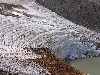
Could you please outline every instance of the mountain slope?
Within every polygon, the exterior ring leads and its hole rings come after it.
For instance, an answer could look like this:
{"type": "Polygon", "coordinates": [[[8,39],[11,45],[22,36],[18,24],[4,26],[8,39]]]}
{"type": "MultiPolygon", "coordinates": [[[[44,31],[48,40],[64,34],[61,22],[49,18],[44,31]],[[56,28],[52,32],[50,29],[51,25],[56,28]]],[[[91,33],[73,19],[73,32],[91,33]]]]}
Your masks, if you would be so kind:
{"type": "Polygon", "coordinates": [[[36,0],[36,2],[40,4],[53,11],[54,12],[58,13],[57,14],[62,16],[71,21],[72,21],[72,22],[77,24],[88,28],[92,30],[100,32],[100,5],[99,0],[80,0],[82,1],[78,0],[36,0]]]}
{"type": "Polygon", "coordinates": [[[90,53],[89,55],[94,56],[99,55],[98,50],[99,48],[96,47],[96,44],[100,42],[100,34],[96,32],[94,32],[83,27],[77,25],[65,19],[58,16],[54,13],[53,13],[49,10],[41,6],[40,6],[33,2],[32,4],[32,2],[28,4],[30,5],[25,5],[23,6],[27,9],[17,8],[13,7],[13,9],[5,10],[3,11],[6,12],[6,16],[0,15],[0,24],[1,22],[0,31],[1,29],[0,36],[0,41],[1,45],[8,46],[25,47],[30,47],[34,48],[39,47],[46,47],[52,50],[56,56],[62,58],[66,58],[66,57],[70,59],[78,58],[88,56],[88,52],[89,53],[90,53]],[[12,13],[15,17],[12,17],[11,16],[12,13]],[[9,13],[10,13],[11,13],[10,16],[9,13]],[[7,16],[8,13],[8,17],[7,16]],[[28,15],[30,16],[27,16],[28,15]],[[17,16],[17,19],[16,17],[17,16]]]}
{"type": "MultiPolygon", "coordinates": [[[[40,75],[51,74],[48,72],[52,72],[53,71],[51,66],[49,62],[48,64],[49,65],[51,69],[45,68],[43,68],[43,65],[39,65],[40,63],[45,61],[44,66],[49,61],[55,61],[56,59],[56,58],[51,59],[51,56],[50,58],[46,58],[47,56],[47,54],[42,54],[43,52],[40,54],[39,54],[33,50],[31,51],[29,50],[28,52],[26,48],[49,48],[50,51],[51,49],[51,53],[53,53],[55,57],[60,58],[65,58],[72,59],[84,57],[97,56],[100,54],[99,48],[100,47],[95,45],[100,44],[100,33],[95,32],[87,29],[83,27],[77,25],[67,20],[62,17],[57,15],[57,14],[52,12],[44,7],[37,4],[33,1],[28,4],[24,4],[23,6],[10,5],[10,9],[8,9],[5,5],[9,6],[9,4],[5,4],[3,3],[1,7],[0,12],[4,12],[2,13],[0,13],[0,68],[7,71],[15,72],[15,71],[22,74],[23,75],[27,74],[36,75],[40,75]],[[37,65],[39,67],[32,68],[37,65]],[[35,63],[36,61],[37,63],[37,64],[35,63]],[[45,74],[44,72],[45,70],[45,74]]],[[[73,68],[71,71],[72,72],[67,71],[73,75],[77,75],[77,73],[80,73],[81,75],[85,75],[81,73],[73,68]],[[74,74],[73,72],[74,70],[74,74]]],[[[58,60],[60,65],[60,59],[57,59],[58,60]]],[[[66,70],[65,67],[64,70],[66,70]]],[[[55,72],[57,71],[55,70],[54,70],[55,72]]],[[[67,75],[67,73],[65,74],[66,75],[67,75]]]]}

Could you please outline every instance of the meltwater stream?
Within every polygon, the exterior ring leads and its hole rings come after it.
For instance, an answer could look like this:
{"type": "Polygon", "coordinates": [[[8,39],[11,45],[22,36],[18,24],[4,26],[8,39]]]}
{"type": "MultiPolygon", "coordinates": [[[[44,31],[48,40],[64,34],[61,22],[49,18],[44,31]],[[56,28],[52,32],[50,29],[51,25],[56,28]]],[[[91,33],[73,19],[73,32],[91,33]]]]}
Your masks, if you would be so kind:
{"type": "Polygon", "coordinates": [[[76,68],[88,74],[93,75],[100,75],[100,57],[93,57],[91,58],[86,58],[74,60],[69,61],[70,63],[71,64],[76,68]]]}

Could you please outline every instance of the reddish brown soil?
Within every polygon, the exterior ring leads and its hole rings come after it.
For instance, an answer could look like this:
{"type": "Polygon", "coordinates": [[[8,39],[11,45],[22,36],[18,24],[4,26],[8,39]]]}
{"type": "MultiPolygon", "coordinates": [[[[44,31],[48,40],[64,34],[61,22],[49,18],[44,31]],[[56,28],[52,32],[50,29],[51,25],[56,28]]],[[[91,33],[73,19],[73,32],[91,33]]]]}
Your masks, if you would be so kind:
{"type": "Polygon", "coordinates": [[[29,59],[29,61],[33,61],[40,65],[41,66],[46,69],[48,69],[48,70],[51,74],[52,75],[86,75],[86,74],[81,72],[73,67],[67,62],[59,58],[56,58],[52,53],[51,55],[51,51],[47,48],[36,48],[34,49],[32,48],[27,50],[31,50],[35,53],[38,54],[42,54],[47,56],[48,57],[44,57],[35,59],[29,59]]]}

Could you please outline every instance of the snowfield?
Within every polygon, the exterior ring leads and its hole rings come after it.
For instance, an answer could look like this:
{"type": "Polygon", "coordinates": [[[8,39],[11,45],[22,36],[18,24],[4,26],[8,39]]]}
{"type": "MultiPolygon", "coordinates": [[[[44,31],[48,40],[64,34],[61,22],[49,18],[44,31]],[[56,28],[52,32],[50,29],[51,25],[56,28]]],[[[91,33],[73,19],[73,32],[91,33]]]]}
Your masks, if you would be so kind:
{"type": "MultiPolygon", "coordinates": [[[[17,65],[23,60],[28,59],[32,59],[41,58],[41,56],[39,55],[33,54],[35,53],[29,52],[27,56],[26,54],[28,53],[23,48],[27,47],[30,48],[48,48],[57,56],[55,57],[66,59],[64,58],[72,59],[85,57],[92,56],[98,56],[100,53],[99,48],[96,48],[96,43],[100,43],[100,33],[95,32],[87,29],[87,28],[79,26],[73,23],[68,20],[64,19],[64,18],[59,16],[55,13],[37,4],[33,1],[26,5],[26,4],[23,5],[24,7],[28,9],[29,10],[16,9],[17,11],[24,12],[32,16],[30,17],[28,17],[20,13],[13,10],[13,13],[12,11],[8,11],[16,15],[19,15],[20,17],[20,18],[9,16],[0,15],[0,68],[2,68],[5,70],[13,72],[16,71],[21,71],[21,73],[26,73],[26,70],[28,74],[37,75],[46,75],[44,74],[35,74],[38,73],[41,71],[41,67],[35,68],[33,69],[31,66],[25,67],[29,69],[25,69],[21,66],[23,66],[23,64],[17,65]],[[16,60],[19,59],[21,60],[17,64],[16,60]],[[28,68],[29,67],[31,68],[28,68]],[[34,71],[36,72],[33,72],[34,71]]],[[[45,72],[49,74],[47,70],[45,72]]],[[[27,60],[26,62],[23,63],[27,63],[27,60]]],[[[34,64],[33,62],[32,64],[34,64]]],[[[43,68],[42,70],[44,70],[43,68]]]]}

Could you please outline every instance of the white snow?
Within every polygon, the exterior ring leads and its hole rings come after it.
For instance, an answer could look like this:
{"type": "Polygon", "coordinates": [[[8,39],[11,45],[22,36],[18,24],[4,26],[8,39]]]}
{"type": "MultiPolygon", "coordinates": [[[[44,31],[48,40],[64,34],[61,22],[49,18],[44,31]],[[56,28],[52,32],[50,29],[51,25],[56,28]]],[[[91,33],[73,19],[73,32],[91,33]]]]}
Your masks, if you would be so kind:
{"type": "Polygon", "coordinates": [[[16,12],[13,11],[12,14],[18,15],[21,16],[25,16],[23,14],[16,12]]]}
{"type": "Polygon", "coordinates": [[[0,0],[0,3],[4,3],[15,4],[20,4],[20,5],[29,3],[30,2],[35,0],[0,0]]]}
{"type": "MultiPolygon", "coordinates": [[[[87,29],[87,28],[79,26],[61,17],[47,9],[43,7],[38,5],[37,5],[34,1],[26,5],[24,3],[23,7],[24,6],[29,10],[22,10],[29,14],[33,16],[32,18],[25,18],[23,17],[19,18],[8,16],[9,17],[1,15],[0,16],[0,62],[1,60],[0,67],[3,68],[9,71],[9,68],[5,68],[5,65],[10,67],[11,71],[16,71],[13,69],[17,69],[19,71],[24,72],[28,71],[29,73],[33,75],[33,71],[35,70],[37,72],[34,72],[34,75],[45,75],[43,74],[37,74],[41,69],[37,68],[39,69],[32,68],[31,66],[27,66],[28,69],[26,69],[22,68],[22,63],[16,63],[17,58],[23,60],[41,58],[41,56],[33,53],[29,52],[29,55],[26,55],[27,52],[22,48],[29,47],[35,48],[40,47],[46,47],[52,50],[56,56],[63,59],[67,57],[67,58],[72,59],[84,57],[87,52],[92,56],[97,55],[99,55],[100,52],[94,50],[97,48],[92,43],[96,42],[100,42],[100,40],[95,38],[100,38],[100,34],[96,32],[87,29]],[[15,63],[11,63],[14,61],[11,59],[15,59],[14,62],[15,63]]],[[[15,12],[11,12],[13,13],[22,16],[21,14],[15,12]]]]}

